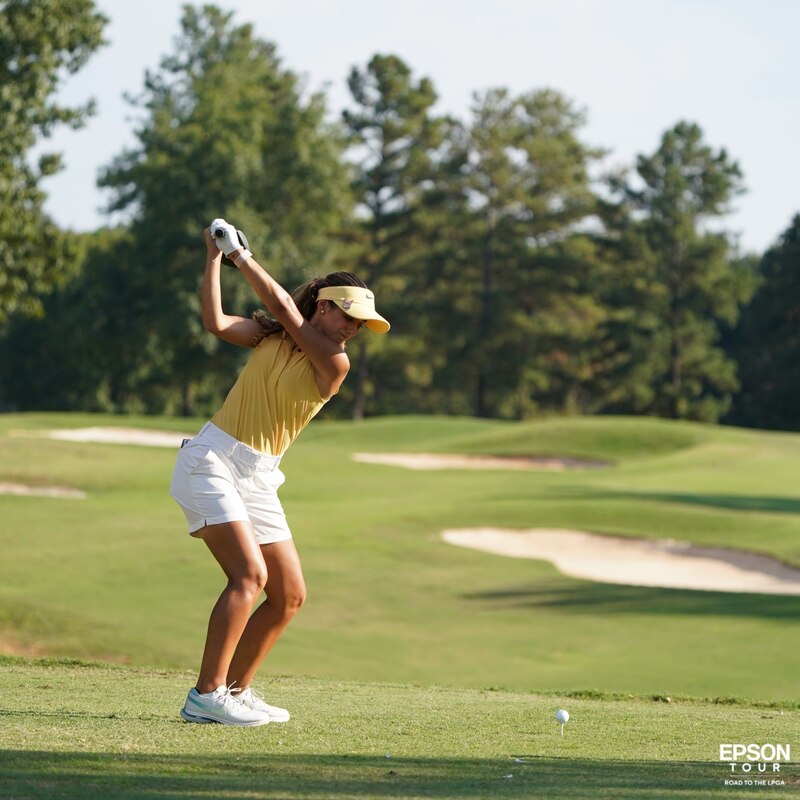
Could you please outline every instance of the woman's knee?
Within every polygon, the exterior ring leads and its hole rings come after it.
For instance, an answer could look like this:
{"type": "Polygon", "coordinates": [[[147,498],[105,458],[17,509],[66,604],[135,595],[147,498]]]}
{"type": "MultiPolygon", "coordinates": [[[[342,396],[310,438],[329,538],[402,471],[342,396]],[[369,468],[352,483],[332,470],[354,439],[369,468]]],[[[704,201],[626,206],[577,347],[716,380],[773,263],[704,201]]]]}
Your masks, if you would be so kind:
{"type": "Polygon", "coordinates": [[[290,619],[297,614],[306,601],[307,595],[305,584],[300,584],[286,588],[276,596],[271,596],[267,587],[268,597],[273,604],[278,607],[285,618],[290,619]]]}
{"type": "Polygon", "coordinates": [[[249,565],[236,575],[230,577],[229,584],[234,589],[254,598],[256,597],[264,590],[267,583],[268,574],[264,564],[254,563],[249,565]]]}
{"type": "Polygon", "coordinates": [[[288,603],[295,613],[304,605],[307,598],[307,594],[306,587],[303,585],[290,594],[288,603]]]}

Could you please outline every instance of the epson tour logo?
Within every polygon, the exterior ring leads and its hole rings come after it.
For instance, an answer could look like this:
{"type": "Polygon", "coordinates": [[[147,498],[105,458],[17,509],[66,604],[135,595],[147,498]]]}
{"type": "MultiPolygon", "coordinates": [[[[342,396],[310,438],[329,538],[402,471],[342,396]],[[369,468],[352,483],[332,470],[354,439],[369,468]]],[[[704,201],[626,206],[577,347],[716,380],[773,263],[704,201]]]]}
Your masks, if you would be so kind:
{"type": "Polygon", "coordinates": [[[719,760],[730,763],[731,773],[741,775],[739,779],[725,781],[725,785],[784,785],[784,781],[774,778],[775,774],[781,772],[781,763],[789,763],[791,759],[791,749],[789,744],[739,744],[725,743],[719,745],[719,760]],[[768,780],[767,775],[772,776],[768,780]]]}

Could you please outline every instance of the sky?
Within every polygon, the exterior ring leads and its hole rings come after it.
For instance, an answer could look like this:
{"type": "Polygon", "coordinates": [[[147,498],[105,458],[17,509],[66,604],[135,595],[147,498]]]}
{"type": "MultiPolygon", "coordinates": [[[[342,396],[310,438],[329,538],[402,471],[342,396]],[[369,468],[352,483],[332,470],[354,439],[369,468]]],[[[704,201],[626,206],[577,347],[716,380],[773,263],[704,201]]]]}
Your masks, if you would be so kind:
{"type": "MultiPolygon", "coordinates": [[[[308,91],[326,91],[332,116],[348,105],[347,75],[353,66],[363,67],[375,53],[398,55],[412,68],[415,78],[430,77],[440,97],[435,110],[468,121],[474,93],[502,86],[517,94],[547,87],[558,90],[587,113],[587,123],[580,133],[583,142],[609,150],[608,167],[633,166],[637,155],[654,153],[664,132],[682,119],[699,124],[709,145],[726,151],[742,168],[747,193],[737,198],[724,226],[736,238],[742,250],[760,253],[776,242],[800,208],[800,101],[797,78],[800,73],[800,49],[796,43],[800,9],[798,0],[402,0],[219,0],[218,7],[234,13],[235,23],[253,23],[257,35],[274,43],[284,66],[302,76],[308,91]]],[[[123,97],[141,93],[146,69],[156,70],[162,57],[173,51],[183,4],[180,0],[95,0],[97,8],[110,19],[105,35],[108,42],[79,73],[62,82],[57,100],[72,105],[94,98],[99,112],[79,131],[58,130],[36,150],[62,152],[65,170],[42,183],[49,196],[45,210],[63,227],[84,232],[115,221],[102,212],[109,198],[96,187],[98,171],[135,143],[135,111],[123,97]]]]}

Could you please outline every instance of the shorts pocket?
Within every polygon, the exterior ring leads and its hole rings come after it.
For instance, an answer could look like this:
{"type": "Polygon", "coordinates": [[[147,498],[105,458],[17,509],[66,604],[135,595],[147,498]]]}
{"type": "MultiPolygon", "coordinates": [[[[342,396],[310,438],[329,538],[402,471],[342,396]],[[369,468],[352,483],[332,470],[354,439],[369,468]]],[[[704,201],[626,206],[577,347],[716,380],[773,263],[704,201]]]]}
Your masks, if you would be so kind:
{"type": "Polygon", "coordinates": [[[170,487],[170,495],[183,506],[191,507],[192,490],[190,484],[191,475],[209,451],[208,446],[188,444],[179,450],[172,476],[170,487]]]}
{"type": "Polygon", "coordinates": [[[268,491],[276,491],[285,481],[285,476],[279,468],[276,467],[271,470],[262,469],[255,472],[252,477],[254,486],[260,489],[268,491]]]}
{"type": "Polygon", "coordinates": [[[208,446],[200,443],[196,444],[189,443],[179,451],[179,460],[187,473],[191,474],[195,472],[200,464],[206,457],[212,448],[208,446]]]}

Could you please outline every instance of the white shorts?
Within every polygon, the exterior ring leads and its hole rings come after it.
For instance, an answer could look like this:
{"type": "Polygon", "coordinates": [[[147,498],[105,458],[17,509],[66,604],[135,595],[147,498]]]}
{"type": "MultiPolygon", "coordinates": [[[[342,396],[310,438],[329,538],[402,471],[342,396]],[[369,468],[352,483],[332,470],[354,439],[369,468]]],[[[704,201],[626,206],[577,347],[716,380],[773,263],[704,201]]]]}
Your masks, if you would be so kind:
{"type": "Polygon", "coordinates": [[[266,544],[293,538],[276,491],[286,480],[279,467],[281,457],[264,454],[247,446],[209,422],[205,424],[197,436],[185,442],[179,452],[170,487],[170,494],[181,506],[187,520],[190,534],[195,535],[204,526],[235,521],[249,521],[252,525],[258,545],[266,544]]]}

